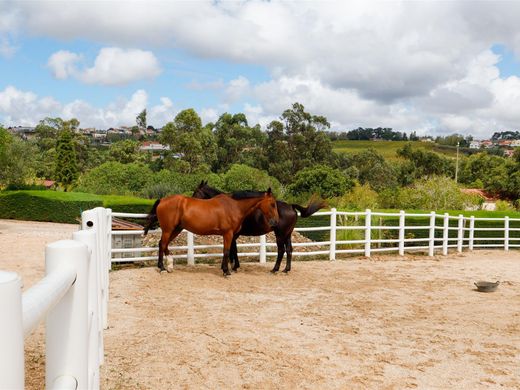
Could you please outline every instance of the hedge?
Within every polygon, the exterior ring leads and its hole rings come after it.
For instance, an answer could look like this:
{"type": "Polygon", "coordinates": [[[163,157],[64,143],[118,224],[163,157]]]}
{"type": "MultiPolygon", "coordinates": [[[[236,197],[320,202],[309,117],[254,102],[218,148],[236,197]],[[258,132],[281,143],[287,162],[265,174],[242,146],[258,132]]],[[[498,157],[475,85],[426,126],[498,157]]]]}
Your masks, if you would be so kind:
{"type": "Polygon", "coordinates": [[[68,192],[44,191],[6,191],[0,193],[0,218],[9,219],[52,222],[69,223],[78,223],[82,211],[98,207],[103,207],[110,208],[114,211],[130,212],[135,213],[148,213],[153,205],[154,200],[150,200],[123,196],[104,196],[84,193],[68,192]]]}
{"type": "Polygon", "coordinates": [[[79,193],[70,193],[50,191],[25,191],[7,191],[0,193],[0,218],[7,219],[69,223],[77,223],[80,217],[82,211],[97,207],[103,206],[103,201],[101,197],[96,195],[79,193]]]}

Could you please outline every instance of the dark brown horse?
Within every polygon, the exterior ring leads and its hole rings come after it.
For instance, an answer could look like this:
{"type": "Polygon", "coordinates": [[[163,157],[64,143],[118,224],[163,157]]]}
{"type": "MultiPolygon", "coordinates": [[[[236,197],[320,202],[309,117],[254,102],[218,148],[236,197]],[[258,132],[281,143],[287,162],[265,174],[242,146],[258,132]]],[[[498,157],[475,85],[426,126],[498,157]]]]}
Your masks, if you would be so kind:
{"type": "MultiPolygon", "coordinates": [[[[268,223],[264,215],[258,210],[254,210],[244,219],[241,229],[233,238],[231,249],[230,257],[233,262],[233,270],[236,271],[239,267],[238,252],[236,243],[236,239],[241,235],[252,236],[258,236],[266,234],[272,231],[275,231],[278,253],[277,260],[271,272],[275,273],[279,270],[284,253],[287,253],[287,257],[286,266],[283,272],[289,272],[291,269],[291,264],[293,248],[291,240],[291,236],[297,221],[298,216],[296,210],[300,212],[301,216],[305,218],[310,216],[321,208],[326,207],[326,202],[322,200],[311,200],[306,208],[295,204],[290,204],[277,200],[276,202],[279,218],[278,224],[274,226],[268,223]]],[[[209,199],[217,196],[221,196],[222,192],[207,185],[207,182],[202,181],[194,192],[193,198],[209,199]]],[[[238,193],[229,194],[230,197],[234,197],[238,193]]]]}
{"type": "Polygon", "coordinates": [[[154,223],[159,222],[162,231],[162,235],[159,244],[158,268],[162,271],[166,271],[163,261],[163,255],[169,256],[168,244],[184,229],[199,235],[223,235],[224,250],[221,268],[225,276],[230,275],[228,264],[230,249],[233,239],[240,230],[245,217],[253,211],[258,210],[270,226],[275,226],[278,222],[279,218],[276,205],[276,201],[269,187],[268,191],[253,194],[245,193],[240,194],[233,198],[225,195],[217,196],[209,200],[191,198],[181,195],[175,195],[157,200],[148,216],[148,222],[145,228],[145,235],[154,223]]]}

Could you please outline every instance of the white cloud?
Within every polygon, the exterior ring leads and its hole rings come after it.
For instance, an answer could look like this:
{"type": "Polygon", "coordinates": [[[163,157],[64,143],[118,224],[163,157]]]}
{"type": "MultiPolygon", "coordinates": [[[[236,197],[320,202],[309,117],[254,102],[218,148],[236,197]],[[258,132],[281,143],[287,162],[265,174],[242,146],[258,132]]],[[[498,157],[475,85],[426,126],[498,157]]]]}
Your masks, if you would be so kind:
{"type": "Polygon", "coordinates": [[[252,0],[244,2],[95,2],[83,1],[67,4],[51,1],[9,3],[6,12],[0,12],[0,33],[12,32],[21,26],[30,34],[56,38],[92,40],[111,47],[102,49],[92,66],[80,68],[76,57],[57,56],[49,65],[57,77],[74,77],[86,83],[106,85],[121,85],[137,79],[156,77],[160,71],[159,63],[151,52],[126,50],[117,47],[179,48],[199,58],[263,66],[271,72],[272,80],[256,84],[242,76],[225,85],[220,81],[213,84],[191,83],[193,89],[222,88],[221,104],[243,102],[244,108],[261,123],[278,116],[295,101],[302,102],[310,112],[325,115],[338,130],[361,126],[391,126],[402,131],[469,131],[484,135],[500,127],[517,129],[520,117],[517,113],[519,78],[500,79],[497,64],[500,58],[488,50],[495,44],[503,44],[520,58],[520,2],[409,2],[349,2],[339,1],[317,2],[269,2],[252,0]]]}
{"type": "Polygon", "coordinates": [[[57,79],[66,79],[70,77],[76,78],[87,84],[114,85],[123,85],[137,80],[156,77],[162,72],[158,61],[152,52],[134,49],[125,50],[120,48],[111,47],[109,48],[102,48],[96,58],[93,66],[85,69],[79,69],[77,63],[82,59],[81,55],[67,51],[59,51],[50,56],[48,61],[48,65],[57,79]]]}
{"type": "Polygon", "coordinates": [[[146,107],[148,115],[147,122],[151,125],[159,127],[172,120],[177,113],[170,99],[166,97],[160,98],[160,104],[150,106],[147,92],[143,90],[136,90],[129,99],[121,98],[105,107],[96,107],[84,101],[78,99],[63,105],[52,97],[40,97],[30,91],[22,91],[8,85],[0,94],[0,123],[6,126],[24,125],[33,126],[46,117],[60,117],[64,119],[77,118],[80,122],[82,127],[90,127],[105,128],[124,125],[129,126],[134,125],[136,116],[146,107]]]}
{"type": "Polygon", "coordinates": [[[82,56],[77,54],[69,51],[61,50],[51,55],[48,61],[47,65],[51,70],[55,78],[60,79],[66,79],[73,76],[77,76],[78,72],[76,63],[81,60],[82,56]]]}

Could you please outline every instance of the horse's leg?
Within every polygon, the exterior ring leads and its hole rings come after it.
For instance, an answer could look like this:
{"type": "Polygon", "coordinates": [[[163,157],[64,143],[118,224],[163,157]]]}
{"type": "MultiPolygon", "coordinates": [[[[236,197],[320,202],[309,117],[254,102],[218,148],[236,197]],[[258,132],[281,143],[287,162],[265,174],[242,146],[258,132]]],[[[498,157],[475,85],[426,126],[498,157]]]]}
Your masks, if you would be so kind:
{"type": "Polygon", "coordinates": [[[173,269],[168,267],[168,262],[169,264],[171,259],[171,264],[173,268],[174,262],[173,255],[169,257],[170,253],[168,247],[171,242],[179,235],[182,230],[182,227],[178,226],[172,231],[168,243],[166,246],[165,251],[167,263],[166,266],[168,272],[169,272],[173,271],[171,270],[173,269]]]}
{"type": "MultiPolygon", "coordinates": [[[[158,267],[161,272],[166,271],[171,272],[171,270],[168,270],[163,261],[163,254],[166,255],[166,266],[168,265],[170,252],[169,251],[168,246],[171,241],[178,236],[178,234],[182,231],[181,227],[177,226],[173,231],[169,232],[167,230],[163,230],[159,245],[159,256],[158,267]]],[[[173,256],[171,260],[173,266],[173,256]]]]}
{"type": "Polygon", "coordinates": [[[221,266],[224,276],[227,276],[232,275],[230,274],[228,261],[229,262],[230,251],[233,239],[233,233],[231,230],[230,232],[226,232],[223,236],[223,242],[224,246],[223,253],[223,257],[221,266]]]}
{"type": "Polygon", "coordinates": [[[277,234],[276,239],[278,253],[276,262],[274,268],[270,272],[274,273],[278,272],[282,261],[285,250],[285,242],[284,238],[278,235],[277,234]]]}
{"type": "Polygon", "coordinates": [[[161,238],[159,242],[159,257],[157,266],[158,266],[160,272],[166,271],[166,269],[164,265],[163,258],[164,254],[168,255],[169,254],[168,249],[168,245],[170,236],[170,232],[163,230],[162,233],[161,238]]]}
{"type": "Polygon", "coordinates": [[[282,271],[286,273],[289,272],[291,269],[291,265],[293,248],[292,245],[291,235],[289,235],[286,240],[285,243],[285,248],[287,256],[286,263],[286,268],[282,271]]]}
{"type": "Polygon", "coordinates": [[[233,271],[237,272],[237,271],[240,266],[238,255],[238,251],[237,244],[236,239],[237,241],[238,236],[233,237],[233,238],[230,250],[230,258],[233,263],[233,271]]]}

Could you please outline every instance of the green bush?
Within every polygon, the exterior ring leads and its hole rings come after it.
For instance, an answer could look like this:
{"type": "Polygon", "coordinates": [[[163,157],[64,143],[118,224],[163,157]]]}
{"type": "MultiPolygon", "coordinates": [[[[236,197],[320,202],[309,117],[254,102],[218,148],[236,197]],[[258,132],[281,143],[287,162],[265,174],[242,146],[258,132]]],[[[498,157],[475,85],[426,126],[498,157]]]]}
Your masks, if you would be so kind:
{"type": "Polygon", "coordinates": [[[353,187],[354,183],[349,181],[345,175],[339,170],[322,165],[318,165],[301,170],[297,173],[292,184],[288,186],[288,190],[292,195],[297,196],[301,194],[310,194],[315,193],[325,198],[329,198],[342,195],[348,190],[353,187]]]}
{"type": "Polygon", "coordinates": [[[213,173],[205,174],[185,174],[165,169],[153,175],[149,183],[141,192],[141,196],[151,199],[155,199],[174,194],[183,194],[191,196],[193,192],[202,180],[207,180],[210,186],[222,188],[222,180],[219,175],[213,173]]]}
{"type": "Polygon", "coordinates": [[[0,193],[0,218],[21,220],[42,221],[66,223],[77,223],[80,217],[82,211],[93,208],[103,206],[103,201],[101,197],[92,194],[76,193],[70,193],[50,191],[8,191],[0,193]]]}
{"type": "Polygon", "coordinates": [[[143,165],[134,163],[124,164],[117,162],[108,162],[92,169],[80,177],[76,191],[81,192],[88,192],[103,195],[113,194],[118,195],[135,195],[141,192],[149,183],[153,174],[149,168],[143,165]]]}
{"type": "Polygon", "coordinates": [[[358,210],[375,209],[379,207],[378,198],[378,193],[371,189],[369,183],[362,185],[357,184],[352,190],[336,200],[336,208],[358,210]]]}
{"type": "Polygon", "coordinates": [[[276,178],[270,176],[264,171],[241,164],[234,164],[223,176],[223,190],[229,192],[241,190],[251,190],[266,191],[270,186],[275,196],[281,196],[281,186],[279,182],[276,178]]]}

